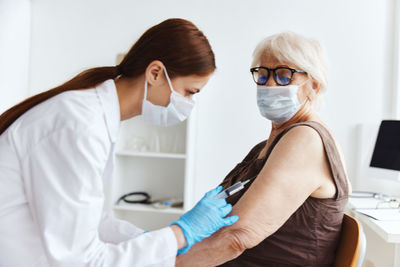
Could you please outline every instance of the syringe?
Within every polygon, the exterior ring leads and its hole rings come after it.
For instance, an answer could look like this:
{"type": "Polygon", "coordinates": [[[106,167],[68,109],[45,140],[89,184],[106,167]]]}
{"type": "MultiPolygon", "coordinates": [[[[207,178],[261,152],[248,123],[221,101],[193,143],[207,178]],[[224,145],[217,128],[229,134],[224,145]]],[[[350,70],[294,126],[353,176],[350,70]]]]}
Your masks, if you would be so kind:
{"type": "Polygon", "coordinates": [[[246,180],[242,182],[238,182],[224,190],[218,194],[215,198],[220,199],[225,199],[230,196],[244,189],[244,185],[251,181],[251,180],[255,178],[256,177],[252,177],[252,178],[246,180]]]}

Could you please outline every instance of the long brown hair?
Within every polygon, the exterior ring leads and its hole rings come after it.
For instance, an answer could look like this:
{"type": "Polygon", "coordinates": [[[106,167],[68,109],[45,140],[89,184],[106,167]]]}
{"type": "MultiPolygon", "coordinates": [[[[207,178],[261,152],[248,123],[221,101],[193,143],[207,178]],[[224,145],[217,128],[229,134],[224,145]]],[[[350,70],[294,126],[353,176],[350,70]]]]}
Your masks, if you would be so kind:
{"type": "Polygon", "coordinates": [[[66,91],[75,90],[82,90],[92,88],[106,80],[121,77],[135,78],[143,74],[148,65],[154,60],[160,60],[166,67],[171,78],[178,76],[197,75],[206,75],[211,73],[216,69],[214,54],[208,41],[204,35],[192,22],[182,19],[168,19],[152,27],[145,32],[132,47],[122,60],[120,64],[116,66],[100,67],[89,69],[80,73],[70,80],[59,86],[31,97],[5,111],[0,117],[0,135],[16,120],[27,111],[36,105],[54,96],[66,91]]]}

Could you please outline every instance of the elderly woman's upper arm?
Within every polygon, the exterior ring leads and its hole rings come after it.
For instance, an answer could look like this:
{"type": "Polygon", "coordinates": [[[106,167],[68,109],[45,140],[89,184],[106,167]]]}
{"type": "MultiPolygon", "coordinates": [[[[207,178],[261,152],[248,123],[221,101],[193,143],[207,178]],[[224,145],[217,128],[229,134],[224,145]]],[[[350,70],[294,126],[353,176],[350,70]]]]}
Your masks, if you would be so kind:
{"type": "Polygon", "coordinates": [[[269,157],[267,162],[256,179],[247,191],[235,205],[231,214],[239,215],[239,221],[231,227],[226,228],[234,238],[232,245],[236,250],[242,251],[258,244],[281,227],[286,221],[311,194],[320,187],[321,183],[319,176],[315,174],[320,173],[318,168],[323,168],[325,159],[325,153],[321,138],[316,131],[306,126],[300,126],[293,128],[287,132],[277,144],[269,157]]]}

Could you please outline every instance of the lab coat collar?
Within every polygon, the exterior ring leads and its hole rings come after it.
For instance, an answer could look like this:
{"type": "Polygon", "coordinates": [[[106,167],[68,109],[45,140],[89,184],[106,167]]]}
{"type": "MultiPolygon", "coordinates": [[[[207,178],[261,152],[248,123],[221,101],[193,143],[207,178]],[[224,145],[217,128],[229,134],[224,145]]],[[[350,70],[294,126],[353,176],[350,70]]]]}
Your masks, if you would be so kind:
{"type": "Polygon", "coordinates": [[[120,126],[120,109],[118,97],[116,87],[113,79],[109,79],[102,83],[96,87],[96,91],[101,103],[104,112],[104,116],[106,123],[109,135],[111,142],[115,143],[118,137],[119,130],[120,126]]]}

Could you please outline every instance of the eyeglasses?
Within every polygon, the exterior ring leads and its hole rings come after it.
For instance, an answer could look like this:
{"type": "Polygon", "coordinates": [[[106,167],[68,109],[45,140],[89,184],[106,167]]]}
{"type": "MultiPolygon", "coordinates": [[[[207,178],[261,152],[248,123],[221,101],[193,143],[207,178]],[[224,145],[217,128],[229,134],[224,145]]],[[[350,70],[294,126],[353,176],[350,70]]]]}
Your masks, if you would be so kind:
{"type": "Polygon", "coordinates": [[[400,203],[398,199],[394,198],[388,198],[382,197],[378,203],[377,201],[376,208],[377,209],[382,209],[386,208],[393,209],[400,209],[400,203]]]}
{"type": "Polygon", "coordinates": [[[291,81],[294,73],[300,73],[307,74],[305,71],[293,69],[288,67],[279,67],[272,69],[266,67],[260,66],[261,67],[256,67],[249,69],[252,74],[254,80],[257,85],[264,85],[268,82],[270,72],[272,72],[273,76],[274,79],[277,84],[282,86],[290,84],[291,81]]]}

